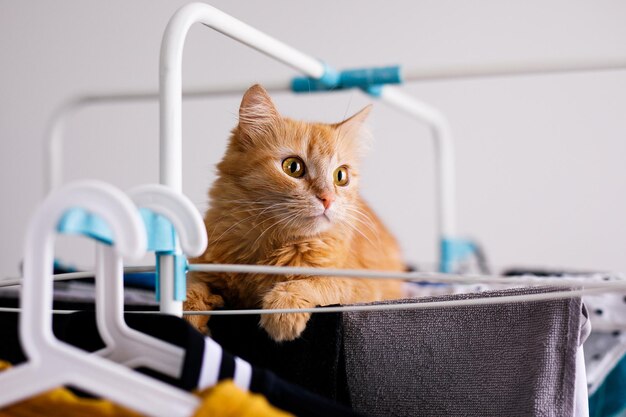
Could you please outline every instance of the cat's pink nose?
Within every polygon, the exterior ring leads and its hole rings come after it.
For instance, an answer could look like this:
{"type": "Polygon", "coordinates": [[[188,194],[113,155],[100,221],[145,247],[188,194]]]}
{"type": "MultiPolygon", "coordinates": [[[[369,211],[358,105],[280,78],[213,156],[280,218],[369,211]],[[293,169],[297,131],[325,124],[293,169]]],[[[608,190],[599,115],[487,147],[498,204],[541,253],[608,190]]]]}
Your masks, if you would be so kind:
{"type": "Polygon", "coordinates": [[[334,200],[334,195],[331,193],[323,193],[321,194],[316,196],[322,203],[325,209],[325,210],[329,208],[334,200]]]}

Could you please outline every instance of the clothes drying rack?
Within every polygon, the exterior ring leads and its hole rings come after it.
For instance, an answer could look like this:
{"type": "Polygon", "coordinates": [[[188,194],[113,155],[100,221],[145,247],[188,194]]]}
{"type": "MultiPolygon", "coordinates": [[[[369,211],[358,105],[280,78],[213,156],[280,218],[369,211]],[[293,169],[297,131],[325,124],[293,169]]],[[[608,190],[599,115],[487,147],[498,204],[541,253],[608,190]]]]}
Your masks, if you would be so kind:
{"type": "MultiPolygon", "coordinates": [[[[200,23],[288,65],[324,87],[333,88],[337,73],[321,62],[206,4],[192,3],[180,8],[170,20],[162,41],[160,59],[160,92],[127,92],[80,96],[68,102],[56,112],[49,129],[48,154],[48,191],[61,183],[62,149],[62,128],[66,115],[83,106],[100,103],[106,103],[160,100],[160,183],[168,186],[177,192],[182,192],[182,97],[204,97],[222,95],[240,94],[249,86],[239,84],[189,91],[182,91],[182,55],[188,30],[196,23],[200,23]]],[[[184,314],[262,314],[304,312],[384,310],[503,303],[575,297],[589,294],[626,290],[626,282],[619,275],[603,281],[591,278],[547,278],[525,277],[518,278],[469,274],[450,274],[447,263],[452,259],[443,253],[457,242],[455,219],[454,149],[449,126],[444,116],[434,108],[418,101],[400,90],[388,85],[376,85],[376,90],[369,90],[371,83],[358,86],[371,95],[427,124],[431,128],[434,140],[437,164],[437,182],[438,234],[442,250],[440,273],[393,273],[381,271],[347,270],[240,265],[198,264],[189,265],[187,269],[193,271],[231,272],[335,277],[342,276],[370,279],[403,279],[409,281],[474,284],[478,283],[529,286],[548,285],[562,287],[561,291],[507,297],[377,306],[322,307],[307,309],[255,310],[242,310],[190,312],[184,314]]],[[[444,67],[407,71],[404,77],[406,81],[423,81],[443,79],[608,70],[626,68],[626,59],[601,61],[573,60],[568,61],[444,67]]],[[[160,311],[182,316],[182,302],[173,298],[176,276],[173,256],[166,255],[159,258],[161,290],[160,311]]],[[[269,91],[292,91],[291,81],[271,81],[263,84],[269,91]]],[[[94,275],[78,273],[57,277],[70,279],[94,275]]],[[[5,281],[2,285],[17,284],[5,281]]]]}

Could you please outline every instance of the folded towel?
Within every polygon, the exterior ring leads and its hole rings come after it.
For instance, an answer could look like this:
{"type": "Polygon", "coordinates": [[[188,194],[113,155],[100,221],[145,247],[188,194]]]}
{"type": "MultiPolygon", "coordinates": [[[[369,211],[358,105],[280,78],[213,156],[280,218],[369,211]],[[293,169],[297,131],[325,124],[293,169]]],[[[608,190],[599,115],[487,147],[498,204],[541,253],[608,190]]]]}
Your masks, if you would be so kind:
{"type": "MultiPolygon", "coordinates": [[[[343,313],[345,364],[352,407],[359,412],[379,416],[573,416],[577,350],[581,342],[582,306],[580,298],[491,305],[392,311],[343,313]]],[[[422,302],[524,294],[551,291],[555,288],[528,288],[418,299],[422,302]]],[[[392,303],[415,302],[413,298],[392,303]]]]}

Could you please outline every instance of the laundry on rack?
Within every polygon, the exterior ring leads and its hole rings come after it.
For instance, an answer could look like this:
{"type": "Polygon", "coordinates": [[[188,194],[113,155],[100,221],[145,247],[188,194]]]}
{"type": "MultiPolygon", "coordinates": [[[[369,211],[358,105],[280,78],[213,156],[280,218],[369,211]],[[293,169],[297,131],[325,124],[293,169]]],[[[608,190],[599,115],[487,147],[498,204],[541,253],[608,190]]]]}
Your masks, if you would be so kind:
{"type": "MultiPolygon", "coordinates": [[[[226,379],[232,379],[239,388],[264,395],[272,405],[303,417],[312,416],[336,417],[358,415],[348,408],[285,381],[271,372],[232,355],[210,338],[204,337],[187,322],[177,317],[164,315],[131,314],[125,314],[125,319],[132,328],[184,348],[186,352],[181,377],[177,380],[150,370],[141,368],[141,372],[148,374],[171,384],[186,389],[204,389],[226,379]]],[[[97,333],[95,322],[95,316],[91,311],[69,314],[68,320],[59,335],[60,339],[78,347],[92,351],[102,348],[104,344],[97,333]]]]}
{"type": "MultiPolygon", "coordinates": [[[[277,345],[257,329],[258,316],[214,316],[209,322],[213,337],[241,357],[263,360],[264,365],[290,381],[303,385],[312,381],[342,381],[342,387],[325,388],[322,394],[332,397],[366,414],[383,416],[404,415],[434,416],[445,415],[542,415],[546,412],[564,416],[586,416],[587,393],[578,389],[585,376],[584,368],[580,366],[581,345],[588,333],[589,325],[580,299],[570,299],[448,308],[362,312],[332,313],[313,315],[301,339],[277,345]],[[319,361],[327,366],[306,366],[313,360],[319,360],[315,347],[324,345],[324,355],[330,355],[319,361]],[[303,375],[303,368],[312,373],[303,375]],[[289,369],[292,363],[297,369],[289,369]]],[[[417,299],[417,301],[440,301],[470,298],[528,294],[555,290],[551,288],[526,288],[518,289],[417,299]]],[[[416,302],[412,299],[392,302],[416,302]]]]}
{"type": "MultiPolygon", "coordinates": [[[[251,364],[230,354],[212,339],[205,337],[185,321],[175,316],[134,313],[126,313],[124,319],[131,328],[183,348],[185,353],[180,376],[175,378],[144,367],[136,369],[140,372],[177,387],[187,390],[200,390],[211,387],[225,380],[231,380],[240,389],[263,395],[275,407],[303,417],[322,417],[360,416],[349,408],[286,381],[269,371],[251,364]]],[[[67,314],[56,314],[53,318],[53,327],[56,338],[87,351],[94,352],[102,349],[105,345],[97,330],[95,313],[90,310],[67,314]]],[[[25,357],[19,346],[17,334],[17,313],[0,313],[0,335],[3,342],[0,346],[0,358],[15,364],[23,362],[25,357]]]]}
{"type": "MultiPolygon", "coordinates": [[[[11,405],[0,410],[0,417],[39,417],[44,415],[51,417],[80,417],[84,416],[97,417],[140,417],[141,414],[115,404],[107,400],[81,397],[66,388],[57,388],[11,405]]],[[[198,396],[202,399],[200,406],[191,417],[288,417],[294,415],[271,406],[262,395],[248,393],[240,389],[231,380],[226,380],[213,387],[198,392],[198,396]]],[[[5,370],[9,367],[8,363],[0,361],[0,371],[5,370]]]]}
{"type": "Polygon", "coordinates": [[[250,362],[274,372],[279,376],[310,391],[344,404],[350,407],[346,384],[342,352],[342,341],[341,314],[337,313],[312,314],[302,335],[293,341],[278,343],[272,340],[259,325],[260,315],[218,315],[211,317],[208,323],[212,338],[228,351],[250,362]]]}

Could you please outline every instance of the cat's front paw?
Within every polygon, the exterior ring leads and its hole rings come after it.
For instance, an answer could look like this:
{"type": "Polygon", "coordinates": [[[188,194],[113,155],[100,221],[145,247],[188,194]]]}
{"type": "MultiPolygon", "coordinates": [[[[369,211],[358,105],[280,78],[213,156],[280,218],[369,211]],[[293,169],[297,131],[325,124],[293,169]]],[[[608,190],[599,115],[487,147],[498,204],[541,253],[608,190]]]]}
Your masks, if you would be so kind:
{"type": "MultiPolygon", "coordinates": [[[[261,316],[260,325],[265,329],[272,339],[278,342],[289,341],[293,340],[300,336],[304,330],[311,315],[310,313],[286,313],[284,314],[264,314],[261,316]]],[[[297,282],[278,283],[263,299],[263,309],[279,309],[306,308],[314,306],[311,302],[305,298],[301,297],[297,282]]]]}
{"type": "MultiPolygon", "coordinates": [[[[187,297],[183,304],[183,311],[203,311],[212,310],[224,306],[224,301],[222,297],[218,295],[212,294],[208,286],[202,282],[189,280],[187,287],[187,297]]],[[[208,327],[209,315],[188,315],[183,316],[187,321],[200,332],[206,335],[211,335],[208,327]]]]}

